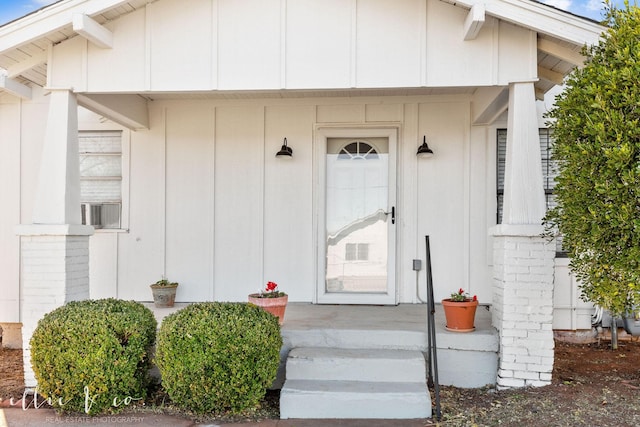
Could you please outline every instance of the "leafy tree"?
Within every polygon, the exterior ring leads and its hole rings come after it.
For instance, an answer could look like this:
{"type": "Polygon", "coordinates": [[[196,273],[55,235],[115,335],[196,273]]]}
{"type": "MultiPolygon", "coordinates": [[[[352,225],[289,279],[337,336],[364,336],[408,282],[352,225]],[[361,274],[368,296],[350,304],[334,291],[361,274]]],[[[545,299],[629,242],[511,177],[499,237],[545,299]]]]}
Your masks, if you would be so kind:
{"type": "Polygon", "coordinates": [[[558,205],[547,214],[545,221],[548,233],[558,227],[563,236],[563,245],[571,258],[570,267],[581,283],[582,298],[595,303],[611,311],[614,316],[619,316],[640,304],[640,20],[640,9],[625,2],[625,9],[617,9],[608,4],[605,23],[608,27],[598,44],[584,49],[586,60],[583,68],[576,69],[567,79],[565,91],[556,98],[555,106],[548,114],[555,141],[552,155],[560,167],[555,189],[558,205]]]}

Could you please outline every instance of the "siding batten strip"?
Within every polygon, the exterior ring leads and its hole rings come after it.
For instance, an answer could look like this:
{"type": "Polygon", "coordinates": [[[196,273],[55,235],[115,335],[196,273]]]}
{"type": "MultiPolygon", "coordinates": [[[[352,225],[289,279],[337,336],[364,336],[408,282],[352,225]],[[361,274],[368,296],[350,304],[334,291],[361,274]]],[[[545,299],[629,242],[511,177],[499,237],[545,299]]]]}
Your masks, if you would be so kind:
{"type": "Polygon", "coordinates": [[[161,212],[162,218],[161,217],[162,229],[162,246],[163,250],[162,257],[162,270],[164,275],[167,275],[166,266],[167,268],[167,220],[166,222],[167,214],[167,199],[166,195],[167,191],[167,118],[168,112],[166,106],[162,111],[162,134],[163,138],[162,165],[162,178],[163,188],[161,194],[161,202],[162,208],[161,212]]]}
{"type": "Polygon", "coordinates": [[[209,264],[209,273],[210,280],[209,297],[211,301],[215,301],[216,294],[215,289],[216,282],[215,279],[215,262],[216,258],[215,249],[215,236],[216,232],[215,221],[215,206],[216,198],[215,185],[216,145],[216,130],[217,126],[216,119],[217,108],[213,105],[212,109],[211,132],[212,143],[211,156],[211,167],[209,171],[212,193],[210,199],[210,205],[209,207],[211,215],[209,224],[209,241],[211,257],[211,261],[209,264]]]}
{"type": "Polygon", "coordinates": [[[144,80],[144,85],[147,91],[152,91],[152,86],[151,82],[152,80],[152,68],[151,63],[152,59],[151,54],[152,44],[151,33],[152,33],[150,24],[153,4],[147,4],[145,8],[145,41],[144,80]]]}
{"type": "Polygon", "coordinates": [[[463,188],[463,209],[464,221],[463,225],[464,229],[463,254],[464,282],[464,289],[466,289],[471,293],[475,293],[471,288],[471,229],[471,175],[471,151],[470,140],[471,136],[469,132],[470,126],[470,105],[467,104],[465,119],[465,123],[463,135],[463,171],[464,175],[463,188]]]}
{"type": "Polygon", "coordinates": [[[286,89],[287,85],[287,16],[287,0],[281,0],[280,3],[280,89],[286,89]]]}
{"type": "Polygon", "coordinates": [[[420,86],[427,86],[427,4],[426,0],[420,4],[420,27],[419,32],[420,42],[419,46],[420,52],[419,51],[420,59],[420,86]]]}
{"type": "MultiPolygon", "coordinates": [[[[217,90],[219,87],[219,50],[218,41],[219,23],[218,19],[219,15],[219,9],[218,0],[212,0],[211,17],[211,24],[213,26],[211,33],[211,46],[212,50],[211,55],[211,69],[210,84],[212,90],[217,90]]],[[[215,117],[215,109],[214,111],[214,119],[215,117]]]]}
{"type": "Polygon", "coordinates": [[[265,224],[266,200],[265,196],[266,192],[266,147],[267,143],[266,126],[266,120],[267,108],[264,104],[262,107],[262,155],[261,164],[262,190],[260,195],[261,201],[260,205],[262,211],[260,216],[261,218],[260,225],[261,229],[260,231],[261,241],[259,246],[261,253],[261,264],[260,268],[261,274],[261,288],[265,281],[265,249],[264,245],[266,240],[265,235],[265,224]]]}
{"type": "Polygon", "coordinates": [[[351,5],[351,30],[350,51],[350,88],[357,88],[357,51],[358,47],[357,38],[357,0],[352,0],[351,5]]]}

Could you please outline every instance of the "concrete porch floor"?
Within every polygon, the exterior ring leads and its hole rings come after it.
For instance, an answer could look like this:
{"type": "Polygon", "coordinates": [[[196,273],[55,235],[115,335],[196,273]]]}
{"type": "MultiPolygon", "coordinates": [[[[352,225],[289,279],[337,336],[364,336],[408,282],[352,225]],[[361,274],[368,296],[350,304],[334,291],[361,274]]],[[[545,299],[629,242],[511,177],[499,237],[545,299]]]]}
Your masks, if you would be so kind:
{"type": "MultiPolygon", "coordinates": [[[[394,306],[362,305],[329,305],[294,302],[287,305],[284,324],[282,325],[283,335],[288,331],[295,331],[314,330],[319,328],[341,330],[390,331],[398,331],[417,334],[424,336],[423,344],[425,351],[427,344],[427,304],[401,304],[394,306]]],[[[495,330],[491,325],[491,318],[490,307],[486,305],[480,305],[477,310],[475,319],[476,331],[464,334],[446,331],[444,314],[441,304],[436,304],[435,316],[437,339],[443,334],[447,336],[465,336],[469,337],[482,335],[485,339],[487,334],[492,335],[495,330]]],[[[191,304],[189,303],[176,303],[172,308],[156,308],[153,303],[145,302],[145,306],[152,310],[159,324],[168,315],[191,304]]]]}
{"type": "MultiPolygon", "coordinates": [[[[320,347],[418,350],[428,354],[427,321],[427,306],[423,304],[402,304],[395,306],[346,305],[324,305],[298,302],[288,304],[282,329],[283,345],[281,352],[281,371],[274,387],[279,387],[285,378],[284,366],[289,350],[298,347],[320,347]]],[[[469,388],[480,387],[490,384],[495,384],[498,364],[499,338],[497,330],[491,325],[490,306],[478,306],[475,321],[476,330],[468,333],[451,332],[446,330],[444,313],[441,304],[436,304],[435,321],[439,384],[469,388]]],[[[173,308],[157,308],[151,303],[145,303],[154,313],[159,324],[164,317],[190,304],[177,302],[173,308]]]]}

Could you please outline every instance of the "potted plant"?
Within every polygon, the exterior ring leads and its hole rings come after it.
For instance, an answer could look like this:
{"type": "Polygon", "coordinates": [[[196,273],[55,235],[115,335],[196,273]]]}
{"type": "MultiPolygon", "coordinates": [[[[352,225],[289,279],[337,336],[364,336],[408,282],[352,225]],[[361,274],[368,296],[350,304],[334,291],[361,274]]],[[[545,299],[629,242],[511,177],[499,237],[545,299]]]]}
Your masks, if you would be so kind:
{"type": "Polygon", "coordinates": [[[461,288],[456,292],[452,293],[450,298],[442,299],[442,305],[444,309],[446,320],[446,324],[445,328],[449,331],[456,332],[471,332],[475,330],[474,322],[476,309],[479,303],[476,295],[472,297],[461,288]]]}
{"type": "Polygon", "coordinates": [[[173,282],[169,281],[166,277],[162,276],[162,278],[156,282],[150,285],[152,291],[155,307],[162,308],[173,307],[175,302],[176,291],[179,284],[177,282],[173,282]]]}
{"type": "Polygon", "coordinates": [[[286,307],[288,300],[288,296],[286,293],[277,290],[278,285],[274,282],[269,281],[266,285],[264,290],[260,290],[260,292],[251,294],[248,297],[248,302],[262,308],[273,315],[278,317],[279,325],[283,324],[286,307]]]}

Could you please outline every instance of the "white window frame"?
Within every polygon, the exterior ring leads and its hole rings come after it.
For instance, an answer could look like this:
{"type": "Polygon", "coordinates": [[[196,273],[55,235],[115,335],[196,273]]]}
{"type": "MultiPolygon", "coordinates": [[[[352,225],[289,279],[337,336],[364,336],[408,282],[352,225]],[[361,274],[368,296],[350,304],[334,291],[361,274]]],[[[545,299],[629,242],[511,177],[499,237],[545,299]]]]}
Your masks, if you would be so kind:
{"type": "Polygon", "coordinates": [[[121,131],[121,171],[122,175],[121,180],[121,201],[120,224],[120,228],[96,228],[95,232],[100,233],[129,232],[130,207],[129,203],[130,195],[130,145],[131,131],[125,127],[121,127],[112,123],[104,123],[88,122],[86,123],[79,123],[78,132],[105,131],[121,131]]]}
{"type": "Polygon", "coordinates": [[[314,129],[314,152],[315,156],[314,169],[315,194],[314,199],[314,209],[316,213],[314,217],[314,243],[316,254],[316,290],[313,302],[324,304],[361,304],[394,305],[398,303],[400,282],[397,277],[397,252],[399,243],[397,238],[398,226],[389,227],[388,289],[387,293],[355,293],[351,294],[327,292],[325,279],[326,263],[325,209],[326,205],[326,164],[327,140],[331,138],[351,138],[355,140],[380,137],[388,138],[390,159],[389,166],[389,206],[398,206],[397,189],[397,180],[398,142],[400,138],[400,124],[365,125],[361,124],[348,124],[317,124],[314,129]]]}

